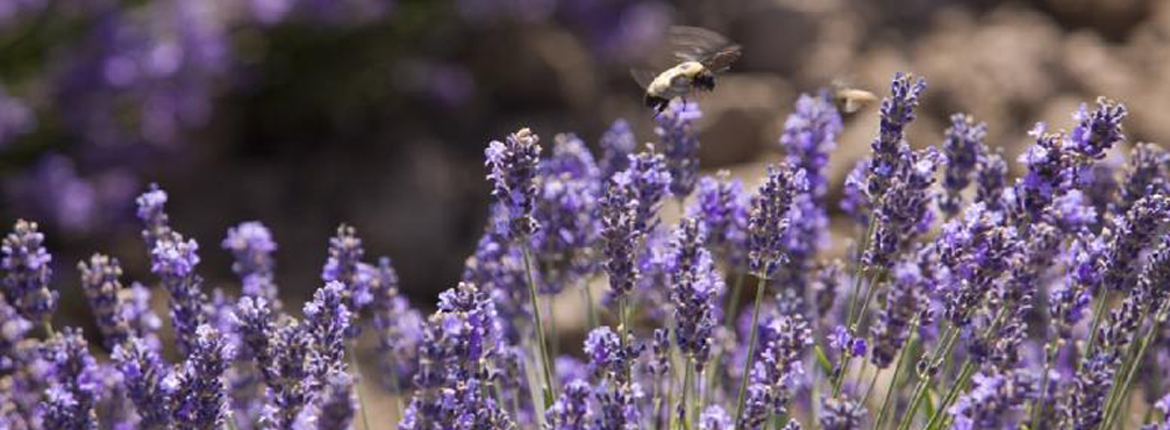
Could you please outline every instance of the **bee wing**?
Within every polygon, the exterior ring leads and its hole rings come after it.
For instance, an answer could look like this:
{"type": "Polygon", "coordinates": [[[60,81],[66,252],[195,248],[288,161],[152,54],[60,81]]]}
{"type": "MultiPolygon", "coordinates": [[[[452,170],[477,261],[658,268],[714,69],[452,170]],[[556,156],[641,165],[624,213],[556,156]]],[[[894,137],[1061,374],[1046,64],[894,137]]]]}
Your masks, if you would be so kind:
{"type": "Polygon", "coordinates": [[[638,85],[643,89],[647,89],[652,81],[657,77],[657,74],[651,71],[644,69],[631,69],[630,74],[638,85]]]}
{"type": "Polygon", "coordinates": [[[702,62],[726,48],[731,44],[727,38],[710,30],[697,27],[681,26],[674,26],[669,29],[668,37],[676,57],[679,61],[695,61],[702,62]]]}
{"type": "Polygon", "coordinates": [[[716,73],[722,73],[729,69],[731,64],[740,58],[742,54],[742,48],[738,45],[730,45],[704,59],[702,62],[708,69],[716,73]]]}

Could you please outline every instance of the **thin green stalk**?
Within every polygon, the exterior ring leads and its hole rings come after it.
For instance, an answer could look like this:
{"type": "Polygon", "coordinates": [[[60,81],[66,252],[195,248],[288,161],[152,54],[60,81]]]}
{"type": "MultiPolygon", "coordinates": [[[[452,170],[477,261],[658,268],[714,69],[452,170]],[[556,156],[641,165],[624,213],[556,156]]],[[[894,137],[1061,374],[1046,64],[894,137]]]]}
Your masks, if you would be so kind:
{"type": "Polygon", "coordinates": [[[911,337],[900,353],[895,365],[895,372],[886,391],[882,406],[876,420],[874,422],[874,429],[880,429],[888,412],[892,400],[895,396],[894,391],[898,384],[898,379],[902,372],[903,368],[910,364],[905,361],[909,351],[914,347],[917,336],[916,330],[919,319],[915,318],[911,325],[911,337]]]}
{"type": "Polygon", "coordinates": [[[586,328],[590,331],[595,328],[598,327],[599,321],[598,315],[592,296],[590,281],[587,278],[582,285],[583,300],[585,301],[587,308],[586,319],[587,317],[587,324],[586,328]]]}
{"type": "Polygon", "coordinates": [[[688,360],[688,364],[684,366],[685,368],[682,390],[682,396],[679,401],[678,408],[685,412],[681,425],[687,430],[691,430],[694,419],[690,414],[691,397],[689,394],[694,372],[694,368],[688,360]]]}
{"type": "Polygon", "coordinates": [[[742,415],[745,402],[746,392],[749,379],[750,371],[753,365],[756,344],[758,339],[758,332],[759,318],[763,300],[766,283],[766,277],[760,274],[758,278],[754,308],[749,339],[747,355],[743,369],[743,375],[738,394],[736,418],[737,423],[742,419],[742,415]]]}
{"type": "MultiPolygon", "coordinates": [[[[862,404],[864,405],[868,404],[870,398],[873,390],[877,382],[879,376],[881,372],[881,369],[874,366],[874,373],[871,379],[868,387],[865,391],[865,395],[862,399],[862,404]]],[[[862,369],[862,376],[867,366],[864,361],[862,363],[863,368],[862,369]]]]}
{"type": "Polygon", "coordinates": [[[879,270],[872,275],[867,283],[868,290],[867,291],[866,298],[851,327],[852,330],[856,331],[862,322],[874,297],[878,287],[882,281],[885,271],[879,270]]]}
{"type": "MultiPolygon", "coordinates": [[[[1094,308],[1093,317],[1093,322],[1091,326],[1089,339],[1086,348],[1085,357],[1091,356],[1095,349],[1096,340],[1100,327],[1101,322],[1105,317],[1104,312],[1109,300],[1111,291],[1105,288],[1094,308]]],[[[1077,370],[1079,370],[1081,360],[1078,360],[1078,365],[1077,370]]]]}
{"type": "Polygon", "coordinates": [[[978,367],[975,363],[968,359],[965,362],[956,381],[950,388],[928,423],[926,429],[932,430],[938,427],[942,422],[943,418],[947,416],[946,412],[950,405],[964,389],[969,379],[974,373],[978,367]]]}
{"type": "Polygon", "coordinates": [[[549,317],[548,320],[548,325],[550,344],[550,353],[549,357],[554,359],[559,356],[559,338],[557,334],[556,324],[556,320],[554,312],[554,305],[555,295],[548,295],[545,301],[547,308],[549,317]]]}
{"type": "Polygon", "coordinates": [[[1039,385],[1040,391],[1038,399],[1032,406],[1030,427],[1039,429],[1043,418],[1043,411],[1047,393],[1048,377],[1052,364],[1055,360],[1060,349],[1062,341],[1059,338],[1059,334],[1057,334],[1057,339],[1047,348],[1044,366],[1039,385]]]}
{"type": "Polygon", "coordinates": [[[661,420],[659,419],[662,403],[660,385],[659,381],[652,381],[652,414],[651,416],[652,428],[657,429],[661,429],[661,420]]]}
{"type": "Polygon", "coordinates": [[[733,288],[730,296],[730,300],[726,308],[724,325],[730,330],[734,330],[734,324],[740,302],[744,281],[746,277],[745,272],[741,271],[736,274],[733,288]]]}
{"type": "MultiPolygon", "coordinates": [[[[918,408],[925,396],[926,391],[933,379],[933,375],[929,373],[924,375],[920,374],[920,379],[915,388],[910,402],[899,423],[898,430],[906,430],[910,427],[918,408]]],[[[958,337],[958,328],[948,325],[941,342],[933,353],[927,358],[933,362],[927,367],[935,367],[939,358],[945,355],[949,355],[955,341],[958,337]]]]}
{"type": "Polygon", "coordinates": [[[537,343],[536,347],[538,351],[537,357],[541,362],[543,372],[544,382],[542,389],[544,401],[542,407],[552,404],[555,400],[555,381],[551,368],[551,363],[549,357],[536,286],[533,274],[531,251],[526,240],[521,240],[527,281],[533,313],[533,318],[537,336],[537,343]]]}
{"type": "MultiPolygon", "coordinates": [[[[1165,309],[1161,310],[1155,318],[1151,328],[1141,340],[1141,343],[1132,364],[1126,372],[1123,383],[1119,392],[1123,398],[1128,391],[1141,364],[1147,348],[1157,333],[1161,325],[1167,318],[1170,311],[1170,306],[1163,305],[1165,309]]],[[[1112,420],[1116,418],[1118,403],[1107,409],[1103,428],[1107,429],[1112,420]]]]}
{"type": "Polygon", "coordinates": [[[862,274],[864,272],[863,257],[870,238],[874,232],[876,223],[871,220],[867,226],[866,232],[859,242],[857,250],[856,260],[854,274],[854,282],[850,304],[847,314],[847,326],[852,325],[853,316],[860,294],[859,288],[861,284],[862,274]]]}

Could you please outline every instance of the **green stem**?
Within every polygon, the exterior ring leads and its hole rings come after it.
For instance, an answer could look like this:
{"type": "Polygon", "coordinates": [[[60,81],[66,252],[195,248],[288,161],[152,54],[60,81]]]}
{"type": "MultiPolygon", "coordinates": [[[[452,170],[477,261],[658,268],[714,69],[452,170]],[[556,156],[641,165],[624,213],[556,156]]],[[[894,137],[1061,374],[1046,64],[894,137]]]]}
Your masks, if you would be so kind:
{"type": "MultiPolygon", "coordinates": [[[[1104,312],[1109,300],[1111,291],[1105,287],[1105,289],[1095,306],[1093,314],[1093,322],[1091,326],[1089,339],[1086,348],[1085,357],[1091,356],[1095,349],[1096,340],[1100,327],[1101,322],[1105,317],[1104,312]]],[[[1080,367],[1080,363],[1084,360],[1078,360],[1078,371],[1080,367]]]]}
{"type": "Polygon", "coordinates": [[[927,359],[933,362],[928,365],[927,374],[923,375],[920,374],[920,379],[915,388],[910,402],[899,423],[898,430],[906,430],[910,427],[918,408],[925,397],[926,390],[933,380],[933,374],[929,373],[929,369],[937,365],[939,358],[945,355],[949,355],[955,341],[958,337],[958,329],[953,326],[948,326],[943,336],[943,340],[936,349],[927,359]]]}
{"type": "Polygon", "coordinates": [[[536,285],[533,275],[533,270],[531,252],[526,240],[522,240],[521,244],[527,280],[537,337],[537,343],[536,348],[538,352],[537,357],[541,362],[543,372],[544,382],[542,389],[544,401],[542,408],[552,404],[555,399],[555,380],[552,373],[547,346],[536,285]]]}
{"type": "Polygon", "coordinates": [[[729,330],[734,330],[735,316],[736,318],[744,282],[746,277],[745,272],[740,271],[736,274],[733,288],[730,296],[730,300],[726,308],[726,312],[724,316],[724,325],[729,330]]]}
{"type": "MultiPolygon", "coordinates": [[[[1122,386],[1120,388],[1121,397],[1125,397],[1142,362],[1147,348],[1157,333],[1161,325],[1167,318],[1170,311],[1170,306],[1163,305],[1164,309],[1157,314],[1151,328],[1141,340],[1141,343],[1131,365],[1126,372],[1122,386]]],[[[1118,402],[1107,409],[1103,429],[1107,429],[1117,414],[1117,408],[1121,402],[1118,402]]]]}
{"type": "MultiPolygon", "coordinates": [[[[878,377],[881,373],[881,369],[875,366],[873,375],[862,399],[862,403],[863,405],[867,404],[872,394],[872,392],[877,382],[878,377]]],[[[862,369],[863,375],[866,367],[864,360],[862,363],[863,368],[862,369]]]]}
{"type": "Polygon", "coordinates": [[[895,372],[886,391],[882,406],[873,427],[875,429],[880,429],[888,412],[893,398],[895,397],[894,390],[898,383],[899,376],[901,375],[903,368],[910,364],[905,361],[909,351],[914,347],[917,336],[916,332],[918,321],[916,317],[911,325],[910,331],[911,337],[900,353],[895,365],[895,372]]]}
{"type": "Polygon", "coordinates": [[[759,318],[763,300],[766,283],[766,277],[760,274],[758,278],[754,308],[750,332],[747,355],[744,366],[742,379],[738,394],[736,420],[737,424],[741,420],[744,407],[747,387],[750,377],[751,369],[753,365],[756,344],[758,336],[758,332],[759,318]]]}
{"type": "Polygon", "coordinates": [[[847,327],[852,324],[854,312],[856,310],[857,302],[860,296],[860,289],[863,270],[864,269],[863,260],[864,253],[868,245],[869,240],[874,232],[876,223],[871,219],[867,226],[866,232],[859,242],[857,251],[853,282],[852,295],[847,314],[847,327]]]}
{"type": "Polygon", "coordinates": [[[549,317],[548,320],[548,325],[550,344],[550,353],[549,357],[555,360],[555,358],[559,356],[559,338],[557,334],[555,313],[554,312],[554,307],[555,295],[548,295],[545,301],[547,308],[549,317]]]}
{"type": "Polygon", "coordinates": [[[955,400],[962,391],[969,379],[978,367],[975,363],[968,359],[965,362],[956,381],[950,388],[940,404],[935,410],[933,415],[925,429],[932,430],[942,423],[943,418],[947,415],[946,411],[951,403],[955,400]]]}
{"type": "Polygon", "coordinates": [[[678,408],[685,412],[681,425],[682,425],[684,429],[689,430],[692,428],[693,418],[690,414],[690,407],[691,401],[689,393],[694,371],[694,369],[689,360],[685,367],[684,377],[682,391],[682,396],[679,401],[678,408]]]}
{"type": "Polygon", "coordinates": [[[587,312],[586,316],[587,320],[587,329],[590,331],[598,326],[599,319],[592,295],[590,281],[585,279],[582,286],[583,300],[585,301],[587,308],[587,312]]]}
{"type": "Polygon", "coordinates": [[[1040,391],[1037,401],[1032,405],[1030,428],[1037,429],[1042,428],[1040,425],[1043,419],[1043,411],[1046,398],[1048,381],[1048,374],[1050,371],[1052,362],[1056,359],[1059,351],[1061,343],[1058,332],[1057,339],[1047,348],[1045,362],[1039,385],[1040,391]]]}

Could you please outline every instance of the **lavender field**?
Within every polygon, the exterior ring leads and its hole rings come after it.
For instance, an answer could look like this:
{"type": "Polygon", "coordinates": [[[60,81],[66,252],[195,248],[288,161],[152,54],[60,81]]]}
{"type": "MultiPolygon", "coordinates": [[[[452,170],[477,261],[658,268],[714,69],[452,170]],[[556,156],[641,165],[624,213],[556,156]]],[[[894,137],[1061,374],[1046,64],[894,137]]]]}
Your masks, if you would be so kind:
{"type": "Polygon", "coordinates": [[[987,429],[1170,430],[1170,152],[1163,104],[1169,99],[1170,7],[1156,2],[959,2],[855,5],[848,1],[682,2],[287,0],[220,1],[0,0],[0,409],[0,429],[738,430],[987,429]],[[707,25],[743,45],[743,58],[708,91],[672,99],[661,114],[646,108],[628,70],[661,55],[660,39],[672,24],[707,25]],[[846,108],[837,79],[876,95],[875,103],[846,108]]]}

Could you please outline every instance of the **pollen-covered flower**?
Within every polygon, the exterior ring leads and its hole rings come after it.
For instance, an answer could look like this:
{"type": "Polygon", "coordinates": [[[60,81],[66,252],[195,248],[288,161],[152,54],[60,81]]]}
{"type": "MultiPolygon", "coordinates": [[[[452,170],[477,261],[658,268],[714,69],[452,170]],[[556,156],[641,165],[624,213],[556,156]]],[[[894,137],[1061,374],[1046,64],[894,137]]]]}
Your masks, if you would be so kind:
{"type": "Polygon", "coordinates": [[[49,284],[52,271],[49,265],[53,259],[43,246],[44,235],[38,231],[37,223],[19,220],[15,224],[13,231],[4,238],[0,250],[0,269],[4,271],[3,286],[3,295],[23,318],[38,324],[48,320],[57,308],[58,292],[50,289],[49,284]]]}
{"type": "Polygon", "coordinates": [[[983,144],[987,131],[986,123],[976,123],[971,116],[964,114],[953,114],[951,118],[951,127],[946,130],[943,146],[943,153],[946,158],[946,167],[942,184],[947,193],[940,198],[940,208],[947,214],[952,216],[958,213],[962,202],[961,194],[970,182],[972,172],[976,169],[980,154],[985,151],[983,144]]]}
{"type": "Polygon", "coordinates": [[[492,194],[507,210],[508,231],[513,241],[529,237],[539,227],[532,216],[536,195],[535,178],[537,174],[541,149],[538,136],[526,127],[506,137],[505,142],[492,141],[485,151],[486,159],[485,165],[490,169],[487,177],[493,184],[492,194]]]}
{"type": "Polygon", "coordinates": [[[760,276],[768,278],[772,277],[784,261],[784,234],[789,227],[789,211],[795,195],[807,189],[807,181],[803,170],[794,170],[792,166],[786,163],[769,167],[766,181],[760,188],[752,202],[748,228],[749,236],[749,258],[751,271],[760,276]]]}

